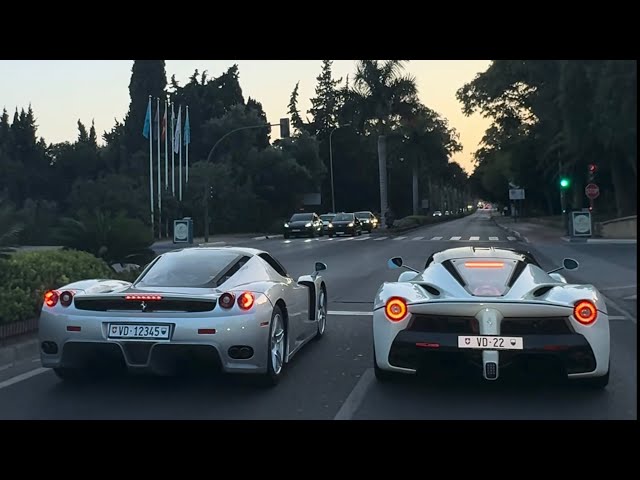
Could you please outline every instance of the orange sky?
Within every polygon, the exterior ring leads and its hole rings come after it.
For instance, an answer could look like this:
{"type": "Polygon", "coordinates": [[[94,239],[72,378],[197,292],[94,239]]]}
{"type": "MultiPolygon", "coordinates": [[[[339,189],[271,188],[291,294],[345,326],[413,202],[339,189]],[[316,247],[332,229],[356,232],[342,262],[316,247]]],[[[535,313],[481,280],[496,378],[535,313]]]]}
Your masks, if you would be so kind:
{"type": "MultiPolygon", "coordinates": [[[[94,118],[99,135],[113,126],[115,118],[122,121],[128,108],[129,98],[128,85],[130,80],[132,60],[57,61],[53,60],[30,61],[1,60],[0,65],[0,91],[2,95],[0,107],[6,107],[12,117],[15,108],[27,107],[31,103],[36,115],[39,134],[48,142],[73,141],[77,136],[77,120],[81,119],[88,126],[94,118]]],[[[253,97],[262,103],[271,123],[286,115],[289,97],[296,83],[300,80],[299,105],[302,113],[307,111],[321,68],[321,60],[166,60],[167,79],[174,73],[179,81],[185,82],[195,69],[208,70],[210,76],[217,76],[236,62],[239,66],[240,82],[245,98],[253,97]]],[[[465,118],[455,97],[456,90],[489,67],[490,60],[415,60],[408,62],[406,70],[416,77],[421,101],[449,120],[449,124],[458,131],[464,150],[454,157],[469,173],[472,169],[471,157],[490,122],[477,115],[465,118]]],[[[340,60],[334,62],[333,70],[336,77],[352,76],[355,69],[355,61],[340,60]]]]}

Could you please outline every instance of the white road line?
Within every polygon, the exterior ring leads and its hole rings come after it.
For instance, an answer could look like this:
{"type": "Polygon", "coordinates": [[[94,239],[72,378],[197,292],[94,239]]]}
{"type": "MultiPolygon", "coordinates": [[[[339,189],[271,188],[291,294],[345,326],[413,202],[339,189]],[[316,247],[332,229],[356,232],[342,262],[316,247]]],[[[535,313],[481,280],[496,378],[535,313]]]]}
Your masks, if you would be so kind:
{"type": "Polygon", "coordinates": [[[397,237],[392,240],[403,240],[407,238],[406,236],[399,236],[401,237],[397,237]]]}
{"type": "Polygon", "coordinates": [[[629,320],[633,322],[631,323],[637,324],[637,321],[634,315],[633,315],[629,312],[621,307],[615,302],[613,301],[608,297],[601,293],[601,295],[605,300],[608,306],[609,305],[610,305],[623,314],[624,317],[629,320]]]}
{"type": "Polygon", "coordinates": [[[418,236],[420,237],[415,237],[410,240],[417,241],[421,240],[425,237],[422,236],[418,236]]]}
{"type": "Polygon", "coordinates": [[[345,238],[342,238],[336,241],[338,241],[342,242],[347,241],[354,240],[354,237],[349,237],[345,238]]]}
{"type": "Polygon", "coordinates": [[[468,239],[471,241],[479,241],[480,239],[480,237],[478,236],[472,236],[468,239]]]}
{"type": "Polygon", "coordinates": [[[267,238],[264,235],[262,236],[253,237],[252,240],[259,240],[267,238]]]}
{"type": "Polygon", "coordinates": [[[329,315],[344,316],[370,316],[374,315],[372,311],[329,311],[327,312],[329,315]]]}
{"type": "Polygon", "coordinates": [[[355,239],[355,241],[363,241],[367,240],[371,238],[370,236],[366,236],[359,238],[355,239]]]}
{"type": "Polygon", "coordinates": [[[635,295],[632,295],[628,297],[624,297],[624,300],[637,300],[637,294],[633,294],[635,295]]]}
{"type": "Polygon", "coordinates": [[[444,237],[439,236],[431,238],[432,241],[438,241],[442,239],[444,237]]]}
{"type": "Polygon", "coordinates": [[[488,238],[490,239],[488,240],[493,241],[499,241],[499,237],[492,236],[488,238]]]}
{"type": "Polygon", "coordinates": [[[451,237],[450,240],[452,240],[457,241],[461,239],[461,237],[459,236],[453,236],[455,237],[451,237]]]}
{"type": "Polygon", "coordinates": [[[374,382],[375,376],[372,368],[367,368],[354,388],[351,392],[334,418],[334,420],[351,420],[362,403],[369,389],[374,382]]]}
{"type": "Polygon", "coordinates": [[[599,289],[601,291],[623,290],[626,289],[637,288],[637,285],[633,284],[634,285],[630,285],[620,286],[610,287],[599,289]]]}
{"type": "Polygon", "coordinates": [[[612,315],[614,316],[608,316],[609,320],[626,320],[628,319],[624,316],[618,316],[612,315]]]}
{"type": "Polygon", "coordinates": [[[0,389],[2,389],[23,381],[46,372],[51,369],[41,367],[36,369],[35,369],[16,376],[9,379],[0,383],[0,389]]]}
{"type": "Polygon", "coordinates": [[[374,241],[381,241],[386,239],[389,237],[384,236],[383,237],[375,238],[374,241]]]}
{"type": "Polygon", "coordinates": [[[515,237],[509,236],[506,238],[510,241],[515,241],[516,239],[515,237]]]}

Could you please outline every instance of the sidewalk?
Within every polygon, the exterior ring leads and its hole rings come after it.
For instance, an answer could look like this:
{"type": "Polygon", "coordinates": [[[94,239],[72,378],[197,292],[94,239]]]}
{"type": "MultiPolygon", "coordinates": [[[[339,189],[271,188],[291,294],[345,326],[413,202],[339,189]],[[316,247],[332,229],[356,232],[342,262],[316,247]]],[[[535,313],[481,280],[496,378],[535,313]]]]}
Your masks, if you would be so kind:
{"type": "Polygon", "coordinates": [[[570,237],[567,233],[565,229],[542,223],[535,223],[528,221],[515,221],[513,217],[506,217],[499,215],[492,215],[492,220],[501,228],[513,236],[526,243],[552,243],[563,242],[578,243],[601,244],[637,244],[637,239],[622,239],[608,238],[570,237]]]}

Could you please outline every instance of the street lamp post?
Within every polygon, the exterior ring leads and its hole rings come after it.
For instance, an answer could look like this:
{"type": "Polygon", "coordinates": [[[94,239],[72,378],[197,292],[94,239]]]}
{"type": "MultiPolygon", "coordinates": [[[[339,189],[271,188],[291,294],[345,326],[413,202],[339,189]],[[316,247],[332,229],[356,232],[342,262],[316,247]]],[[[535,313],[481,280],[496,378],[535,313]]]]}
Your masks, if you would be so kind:
{"type": "Polygon", "coordinates": [[[336,213],[335,203],[334,184],[333,168],[332,149],[332,136],[335,131],[340,128],[350,126],[352,123],[348,123],[341,126],[334,127],[330,133],[329,138],[330,162],[330,176],[331,186],[332,208],[332,213],[336,213]]]}

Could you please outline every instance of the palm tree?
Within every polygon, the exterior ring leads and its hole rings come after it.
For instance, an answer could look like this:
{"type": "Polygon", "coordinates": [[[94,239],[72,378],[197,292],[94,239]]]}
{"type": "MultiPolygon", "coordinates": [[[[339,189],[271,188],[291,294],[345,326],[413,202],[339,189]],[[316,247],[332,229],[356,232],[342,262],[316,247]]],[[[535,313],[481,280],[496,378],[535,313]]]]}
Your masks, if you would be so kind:
{"type": "Polygon", "coordinates": [[[6,258],[10,253],[14,252],[14,248],[9,248],[14,245],[19,233],[23,230],[23,225],[18,219],[16,211],[14,207],[4,196],[0,196],[0,258],[6,258]]]}
{"type": "Polygon", "coordinates": [[[349,91],[345,100],[347,111],[351,111],[354,117],[354,125],[360,126],[365,133],[376,134],[378,138],[378,150],[381,208],[381,215],[384,216],[388,208],[387,199],[387,176],[386,137],[398,124],[401,119],[411,114],[417,103],[417,89],[415,77],[408,75],[402,75],[405,61],[397,60],[360,60],[357,64],[353,88],[349,91]]]}

